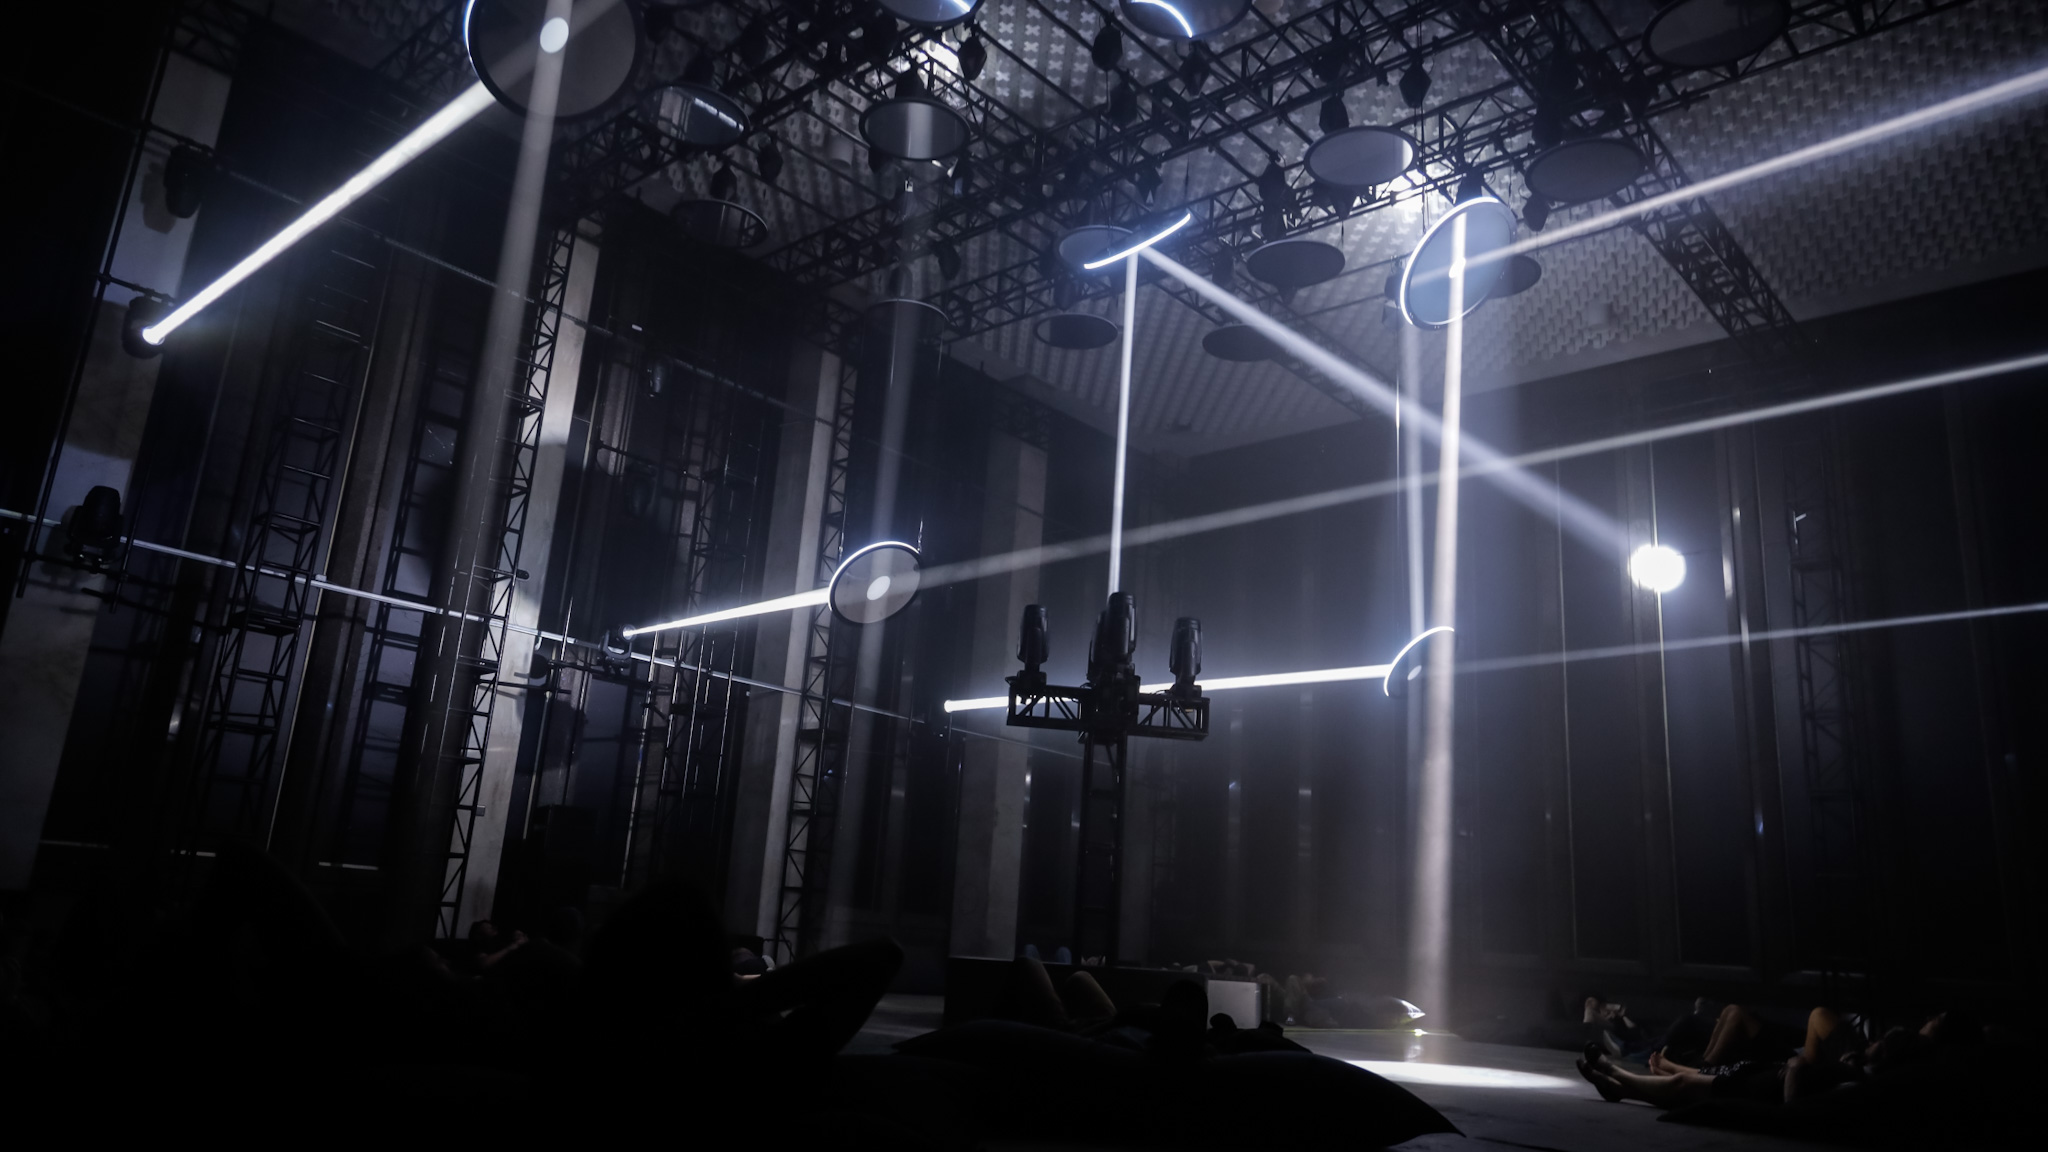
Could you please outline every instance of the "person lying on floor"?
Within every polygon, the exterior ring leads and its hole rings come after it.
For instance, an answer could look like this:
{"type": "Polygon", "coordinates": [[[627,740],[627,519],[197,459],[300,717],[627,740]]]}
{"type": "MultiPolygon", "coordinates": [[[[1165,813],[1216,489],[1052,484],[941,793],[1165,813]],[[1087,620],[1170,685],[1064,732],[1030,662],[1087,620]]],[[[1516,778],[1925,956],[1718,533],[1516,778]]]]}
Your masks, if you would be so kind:
{"type": "MultiPolygon", "coordinates": [[[[1653,1052],[1648,1075],[1623,1070],[1592,1047],[1576,1062],[1580,1072],[1607,1101],[1637,1100],[1670,1110],[1712,1099],[1736,1099],[1764,1103],[1786,1103],[1875,1077],[1899,1067],[1932,1060],[1943,1046],[1967,1046],[1980,1042],[1982,1029],[1961,1014],[1942,1012],[1928,1018],[1918,1031],[1898,1027],[1866,1045],[1846,1015],[1824,1007],[1811,1011],[1803,1045],[1787,1059],[1745,1058],[1728,1063],[1689,1067],[1653,1052]]],[[[1709,1052],[1727,1052],[1730,1047],[1709,1045],[1709,1052]]]]}

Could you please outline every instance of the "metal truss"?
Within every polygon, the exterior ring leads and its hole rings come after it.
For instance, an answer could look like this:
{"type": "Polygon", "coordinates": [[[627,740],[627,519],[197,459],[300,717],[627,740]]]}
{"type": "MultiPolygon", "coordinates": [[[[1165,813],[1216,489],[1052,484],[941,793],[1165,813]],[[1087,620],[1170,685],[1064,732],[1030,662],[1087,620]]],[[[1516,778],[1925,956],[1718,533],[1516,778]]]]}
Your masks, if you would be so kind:
{"type": "MultiPolygon", "coordinates": [[[[822,938],[849,723],[854,661],[835,642],[835,619],[827,605],[812,609],[807,621],[808,637],[781,864],[777,915],[770,947],[778,964],[815,951],[822,938]]],[[[825,485],[815,586],[825,586],[844,553],[859,371],[854,361],[842,359],[825,485]]]]}
{"type": "MultiPolygon", "coordinates": [[[[1466,173],[1518,168],[1532,156],[1536,106],[1530,77],[1562,48],[1580,72],[1598,80],[1581,87],[1583,121],[1625,97],[1628,135],[1650,160],[1650,173],[1615,200],[1625,204],[1684,184],[1686,175],[1648,125],[1659,115],[1689,105],[1721,87],[1956,6],[1968,0],[1808,0],[1796,3],[1787,34],[1755,57],[1731,68],[1677,73],[1649,57],[1640,37],[1621,39],[1592,5],[1521,0],[1341,0],[1261,31],[1224,51],[1202,50],[1199,86],[1183,80],[1181,64],[1140,37],[1132,38],[1152,63],[1143,82],[1128,68],[1146,114],[1120,127],[1101,109],[1086,109],[1052,128],[1023,121],[932,57],[919,55],[919,69],[932,91],[967,118],[975,133],[965,178],[935,202],[883,203],[799,237],[764,258],[804,285],[830,289],[925,254],[939,237],[956,243],[996,233],[1041,255],[1062,228],[1096,219],[1125,219],[1148,211],[1134,186],[1138,173],[1278,123],[1300,134],[1291,119],[1328,97],[1480,37],[1518,80],[1484,92],[1463,94],[1394,124],[1423,143],[1413,190],[1448,194],[1466,173]]],[[[894,73],[853,55],[847,41],[862,14],[846,4],[822,3],[809,21],[774,18],[767,0],[732,4],[734,23],[761,22],[769,47],[757,65],[732,60],[725,86],[751,95],[755,130],[767,133],[821,99],[840,99],[855,109],[888,95],[894,73]]],[[[1788,329],[1790,317],[1708,207],[1695,201],[1658,214],[1639,226],[1729,332],[1745,339],[1788,329]]],[[[1193,202],[1197,221],[1176,240],[1177,251],[1210,255],[1316,230],[1396,200],[1337,196],[1307,187],[1299,163],[1286,166],[1290,201],[1270,206],[1259,196],[1252,173],[1193,202]]],[[[690,155],[636,105],[565,145],[556,174],[564,203],[587,208],[690,155]]],[[[972,335],[1054,310],[1063,275],[1034,254],[934,294],[960,335],[972,335]]],[[[1081,299],[1112,295],[1115,284],[1083,282],[1081,299]]],[[[933,34],[912,30],[901,41],[911,51],[933,34]]],[[[715,51],[723,46],[698,33],[692,46],[715,51]]],[[[1106,19],[1112,15],[1104,0],[1090,2],[1106,19]]],[[[826,332],[836,343],[846,332],[834,324],[826,332]]]]}
{"type": "MultiPolygon", "coordinates": [[[[458,783],[438,906],[436,935],[446,938],[459,933],[461,905],[477,817],[482,814],[481,790],[495,700],[503,671],[501,663],[524,535],[541,426],[552,370],[575,236],[574,227],[559,227],[547,239],[537,298],[513,389],[501,399],[512,407],[513,430],[510,444],[472,446],[503,466],[504,511],[484,562],[473,563],[465,575],[472,602],[480,598],[487,606],[481,619],[469,613],[456,622],[458,675],[466,674],[467,684],[454,686],[447,697],[451,726],[459,726],[458,783]],[[475,627],[474,655],[467,635],[475,627]]],[[[473,402],[490,403],[500,400],[486,380],[473,402]]]]}
{"type": "Polygon", "coordinates": [[[1034,665],[1009,678],[1006,722],[1009,726],[1080,732],[1083,744],[1083,772],[1074,912],[1074,944],[1080,958],[1100,957],[1106,966],[1118,960],[1129,737],[1135,736],[1188,740],[1207,738],[1210,700],[1198,692],[1143,692],[1127,659],[1103,672],[1092,668],[1090,684],[1080,687],[1051,685],[1034,665]]]}
{"type": "Polygon", "coordinates": [[[379,589],[384,598],[371,601],[349,750],[322,862],[340,868],[375,867],[379,861],[404,745],[406,722],[416,700],[414,682],[431,616],[439,614],[432,600],[434,571],[444,548],[442,537],[455,484],[457,446],[472,397],[488,296],[460,282],[443,282],[434,296],[433,344],[427,354],[423,384],[414,416],[379,589]],[[390,600],[416,601],[418,610],[394,605],[390,600]]]}
{"type": "MultiPolygon", "coordinates": [[[[663,652],[664,634],[657,633],[649,674],[624,873],[626,886],[687,868],[713,882],[722,875],[731,778],[740,730],[743,698],[729,674],[746,662],[751,629],[742,624],[677,631],[670,650],[663,652]]],[[[667,491],[658,498],[671,506],[681,571],[680,585],[668,601],[678,616],[739,593],[748,581],[765,431],[752,404],[725,387],[678,374],[672,387],[658,468],[667,491]]]]}
{"type": "Polygon", "coordinates": [[[1864,828],[1869,816],[1868,767],[1861,750],[1858,636],[1852,632],[1814,631],[1853,620],[1845,565],[1844,508],[1838,471],[1839,452],[1833,420],[1815,417],[1785,442],[1783,461],[1785,525],[1789,544],[1789,600],[1792,626],[1803,631],[1793,642],[1802,761],[1807,795],[1813,887],[1803,959],[1816,962],[1831,983],[1850,973],[1870,971],[1873,904],[1864,828]]]}
{"type": "Polygon", "coordinates": [[[383,248],[353,230],[325,230],[301,262],[302,294],[290,321],[297,326],[286,375],[276,383],[275,419],[258,478],[203,709],[197,753],[195,806],[187,827],[187,848],[209,849],[222,838],[267,836],[281,742],[299,688],[300,652],[311,624],[312,579],[323,578],[330,513],[345,476],[351,443],[359,417],[384,278],[383,248]]]}

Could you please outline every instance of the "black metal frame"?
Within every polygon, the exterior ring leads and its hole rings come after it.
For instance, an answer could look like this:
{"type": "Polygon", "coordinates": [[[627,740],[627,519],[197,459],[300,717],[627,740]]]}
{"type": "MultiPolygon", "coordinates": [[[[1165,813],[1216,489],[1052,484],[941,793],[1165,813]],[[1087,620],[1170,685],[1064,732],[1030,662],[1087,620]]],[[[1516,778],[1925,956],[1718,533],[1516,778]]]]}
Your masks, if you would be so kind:
{"type": "MultiPolygon", "coordinates": [[[[822,939],[851,708],[848,702],[855,663],[835,640],[836,619],[828,606],[818,606],[809,614],[806,658],[780,865],[778,904],[773,936],[767,944],[779,964],[816,951],[822,939]]],[[[817,587],[825,586],[841,560],[846,544],[848,484],[853,465],[854,429],[859,375],[857,363],[844,359],[840,363],[815,573],[817,587]]]]}
{"type": "MultiPolygon", "coordinates": [[[[1534,155],[1535,69],[1562,52],[1589,81],[1568,113],[1586,130],[1626,93],[1625,136],[1644,150],[1651,171],[1614,201],[1623,205],[1684,185],[1687,177],[1648,124],[1656,116],[1694,103],[1720,87],[1953,7],[1968,0],[1808,0],[1796,3],[1787,33],[1758,55],[1731,68],[1678,72],[1649,57],[1640,37],[1620,38],[1595,7],[1522,0],[1421,0],[1399,7],[1374,0],[1340,0],[1284,23],[1275,23],[1206,59],[1207,82],[1193,92],[1176,77],[1177,62],[1142,38],[1132,38],[1145,59],[1124,69],[1150,113],[1120,127],[1090,106],[1050,129],[1024,120],[950,69],[925,59],[919,66],[934,94],[967,117],[974,131],[971,185],[926,208],[884,202],[795,238],[764,259],[807,287],[826,291],[925,255],[940,237],[957,245],[984,234],[1003,235],[1033,254],[934,294],[959,334],[969,336],[1050,311],[1064,275],[1040,257],[1062,228],[1098,217],[1121,218],[1147,210],[1133,182],[1140,171],[1276,124],[1308,139],[1291,118],[1329,97],[1477,39],[1494,50],[1518,81],[1451,99],[1396,123],[1423,143],[1419,174],[1428,193],[1449,193],[1465,174],[1517,169],[1534,155]]],[[[757,65],[728,59],[727,89],[752,93],[753,131],[765,134],[824,98],[855,108],[889,95],[895,74],[871,60],[847,58],[841,43],[864,14],[858,4],[825,2],[810,21],[785,19],[767,0],[731,4],[734,25],[760,21],[770,47],[757,65]]],[[[1726,330],[1754,344],[1790,327],[1790,316],[1708,207],[1696,201],[1657,212],[1639,226],[1726,330]]],[[[1255,173],[1240,166],[1243,180],[1200,197],[1196,220],[1174,242],[1193,267],[1253,242],[1298,235],[1390,203],[1290,189],[1288,204],[1266,205],[1256,192],[1255,173]]],[[[563,146],[555,174],[559,204],[584,212],[692,153],[665,135],[644,108],[631,105],[563,146]]],[[[707,31],[680,29],[662,57],[679,66],[683,48],[719,52],[707,31]]],[[[849,326],[836,313],[817,326],[832,347],[846,347],[849,326]]],[[[1115,284],[1082,282],[1081,299],[1114,295],[1115,284]]],[[[1251,285],[1253,299],[1272,309],[1279,295],[1251,285]]],[[[908,50],[937,33],[912,29],[903,35],[908,50]]],[[[1105,0],[1089,0],[1104,20],[1114,16],[1105,0]]],[[[675,80],[657,67],[649,89],[675,80]]],[[[1083,30],[1060,24],[1065,33],[1086,44],[1083,30]]],[[[1285,169],[1291,185],[1303,177],[1298,164],[1285,169]]]]}

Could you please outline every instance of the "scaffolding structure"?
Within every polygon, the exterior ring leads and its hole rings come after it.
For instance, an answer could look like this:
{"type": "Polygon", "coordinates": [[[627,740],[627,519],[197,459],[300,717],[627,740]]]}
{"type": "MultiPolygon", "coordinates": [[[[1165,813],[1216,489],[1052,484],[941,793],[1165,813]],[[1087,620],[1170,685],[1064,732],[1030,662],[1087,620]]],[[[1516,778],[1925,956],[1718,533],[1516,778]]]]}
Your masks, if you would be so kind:
{"type": "MultiPolygon", "coordinates": [[[[766,943],[778,964],[815,951],[823,937],[827,893],[850,718],[854,660],[835,639],[836,620],[827,605],[812,609],[806,622],[807,645],[780,870],[778,904],[773,939],[766,943]]],[[[853,362],[841,360],[821,518],[815,586],[826,586],[845,549],[848,483],[852,468],[858,368],[853,362]]]]}
{"type": "Polygon", "coordinates": [[[256,481],[245,534],[202,707],[192,805],[180,837],[187,851],[210,851],[222,838],[266,836],[274,798],[280,749],[295,705],[305,644],[312,624],[313,579],[323,578],[334,503],[344,484],[383,292],[386,250],[357,230],[331,229],[319,233],[301,260],[301,287],[291,321],[295,330],[288,370],[276,385],[275,418],[256,481]]]}
{"type": "Polygon", "coordinates": [[[433,333],[411,429],[378,590],[386,599],[371,602],[347,754],[324,848],[325,864],[342,869],[377,868],[409,716],[415,701],[413,685],[433,607],[433,580],[450,514],[461,433],[467,418],[485,320],[485,293],[444,278],[435,297],[433,333]],[[391,599],[416,602],[417,610],[390,603],[391,599]]]}
{"type": "Polygon", "coordinates": [[[1806,793],[1813,888],[1803,935],[1806,956],[1831,986],[1870,972],[1874,888],[1867,854],[1870,812],[1869,767],[1862,747],[1857,634],[1828,627],[1852,622],[1837,436],[1833,419],[1819,416],[1806,423],[1784,451],[1784,511],[1789,549],[1789,603],[1792,627],[1800,631],[1792,643],[1797,696],[1801,759],[1806,793]]]}
{"type": "MultiPolygon", "coordinates": [[[[748,662],[751,628],[732,622],[656,634],[648,663],[621,880],[623,887],[684,870],[714,881],[721,878],[744,695],[730,676],[748,662]]],[[[664,609],[683,616],[738,597],[749,584],[765,437],[755,406],[728,388],[663,363],[670,395],[657,468],[675,539],[664,609]]]]}

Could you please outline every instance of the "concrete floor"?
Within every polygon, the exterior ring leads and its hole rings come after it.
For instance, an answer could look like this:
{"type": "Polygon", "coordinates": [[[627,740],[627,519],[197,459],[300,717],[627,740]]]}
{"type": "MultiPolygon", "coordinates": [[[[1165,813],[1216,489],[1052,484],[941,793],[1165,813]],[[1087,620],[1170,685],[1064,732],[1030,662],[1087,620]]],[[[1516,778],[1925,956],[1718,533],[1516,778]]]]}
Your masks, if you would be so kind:
{"type": "MultiPolygon", "coordinates": [[[[1486,1152],[1503,1147],[1548,1152],[1702,1152],[1725,1149],[1776,1150],[1814,1149],[1816,1144],[1659,1122],[1660,1111],[1637,1103],[1607,1104],[1575,1072],[1572,1052],[1471,1042],[1447,1035],[1291,1029],[1288,1036],[1319,1054],[1364,1063],[1374,1072],[1400,1082],[1449,1118],[1465,1135],[1427,1135],[1400,1146],[1404,1152],[1486,1152]]],[[[937,1027],[944,1007],[941,996],[886,996],[848,1052],[887,1052],[894,1043],[937,1027]]],[[[1023,1147],[1008,1147],[1006,1152],[1027,1152],[1023,1147]]]]}

